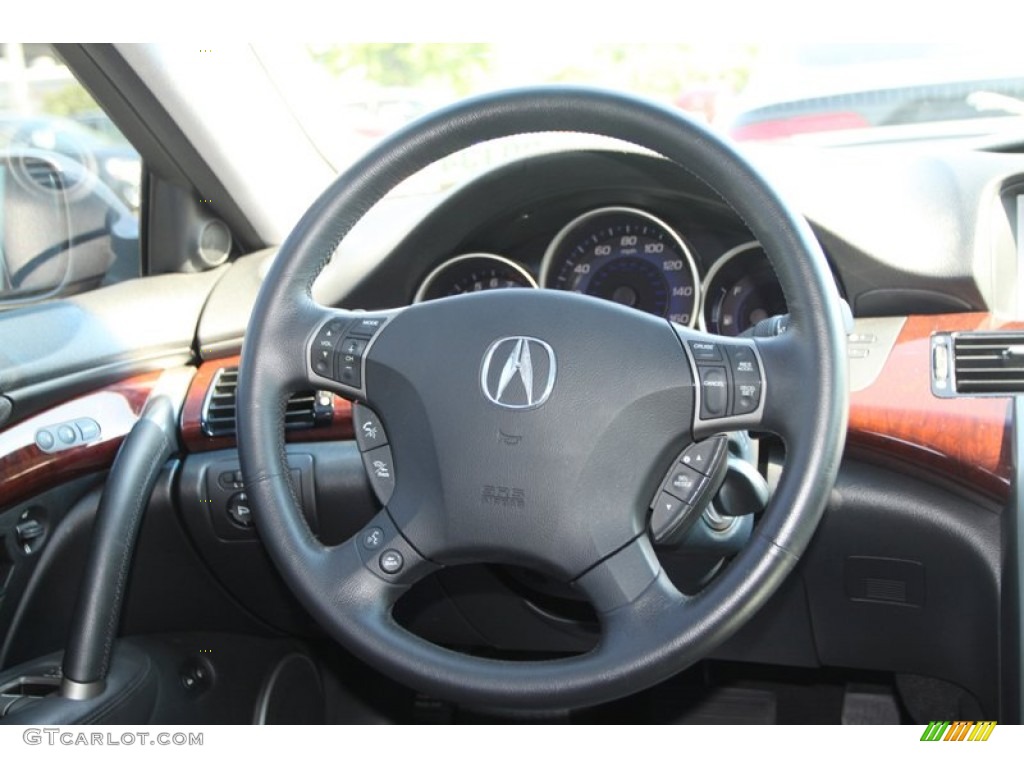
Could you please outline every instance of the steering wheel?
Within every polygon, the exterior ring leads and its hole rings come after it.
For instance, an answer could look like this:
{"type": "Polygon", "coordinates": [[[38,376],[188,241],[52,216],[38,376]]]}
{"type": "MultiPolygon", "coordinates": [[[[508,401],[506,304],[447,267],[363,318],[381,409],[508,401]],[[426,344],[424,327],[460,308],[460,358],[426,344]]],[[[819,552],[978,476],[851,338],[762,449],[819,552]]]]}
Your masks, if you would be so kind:
{"type": "Polygon", "coordinates": [[[260,290],[242,349],[237,416],[241,462],[257,528],[277,568],[303,605],[334,638],[368,663],[417,690],[458,702],[516,707],[571,707],[611,700],[660,682],[701,658],[754,615],[793,568],[817,526],[837,471],[845,436],[848,403],[844,332],[837,289],[810,228],[733,148],[679,113],[636,98],[597,90],[559,87],[510,91],[468,100],[413,123],[379,145],[337,179],[309,209],[282,247],[260,290]],[[358,218],[400,181],[436,160],[483,140],[541,131],[575,131],[618,138],[655,151],[703,179],[739,214],[764,247],[783,287],[791,319],[785,332],[771,338],[731,339],[702,334],[607,301],[556,291],[497,290],[448,298],[379,313],[352,312],[318,305],[310,295],[314,280],[358,218]],[[600,639],[589,653],[554,660],[514,662],[473,657],[431,644],[396,624],[390,609],[410,586],[438,568],[471,562],[524,565],[573,584],[599,615],[600,639]],[[649,510],[666,470],[680,452],[699,438],[733,428],[772,431],[785,441],[786,466],[750,542],[708,586],[692,597],[679,593],[660,567],[649,533],[649,510]],[[284,457],[284,413],[289,392],[329,388],[354,400],[363,460],[384,507],[361,532],[343,544],[327,547],[317,540],[302,517],[284,457]]]}

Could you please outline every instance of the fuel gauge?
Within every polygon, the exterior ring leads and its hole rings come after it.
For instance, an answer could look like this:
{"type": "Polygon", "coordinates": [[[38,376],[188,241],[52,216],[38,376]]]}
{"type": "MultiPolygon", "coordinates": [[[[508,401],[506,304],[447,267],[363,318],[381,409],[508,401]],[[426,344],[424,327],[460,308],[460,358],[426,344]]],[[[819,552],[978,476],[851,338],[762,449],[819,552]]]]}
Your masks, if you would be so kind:
{"type": "Polygon", "coordinates": [[[700,319],[703,329],[711,333],[726,336],[737,336],[767,317],[788,312],[781,286],[762,247],[756,242],[748,242],[725,253],[712,267],[705,279],[702,309],[700,319]]]}

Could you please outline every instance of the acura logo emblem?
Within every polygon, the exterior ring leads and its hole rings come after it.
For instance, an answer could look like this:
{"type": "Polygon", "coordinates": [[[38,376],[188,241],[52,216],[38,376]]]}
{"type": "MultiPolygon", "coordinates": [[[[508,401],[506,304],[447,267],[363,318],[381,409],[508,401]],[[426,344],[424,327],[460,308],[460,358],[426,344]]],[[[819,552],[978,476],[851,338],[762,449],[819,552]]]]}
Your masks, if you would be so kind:
{"type": "Polygon", "coordinates": [[[555,381],[556,369],[555,357],[551,346],[541,340],[532,337],[518,336],[498,339],[489,346],[484,356],[481,374],[481,385],[486,398],[495,404],[509,409],[528,409],[540,406],[549,398],[555,381]]]}

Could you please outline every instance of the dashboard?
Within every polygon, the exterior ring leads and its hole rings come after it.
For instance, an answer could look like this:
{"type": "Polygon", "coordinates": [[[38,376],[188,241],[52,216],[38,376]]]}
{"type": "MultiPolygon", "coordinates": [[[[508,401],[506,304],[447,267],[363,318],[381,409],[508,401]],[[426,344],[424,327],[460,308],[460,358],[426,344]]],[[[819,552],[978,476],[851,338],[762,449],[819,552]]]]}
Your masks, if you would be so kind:
{"type": "MultiPolygon", "coordinates": [[[[830,508],[800,571],[752,628],[723,649],[721,657],[784,665],[890,669],[951,679],[972,692],[993,712],[1000,693],[997,659],[1003,514],[1014,482],[1011,411],[1006,399],[938,399],[930,393],[930,336],[937,332],[1019,327],[1015,314],[1018,246],[1014,228],[1024,169],[1019,156],[977,152],[917,154],[867,150],[796,156],[781,152],[755,158],[809,220],[856,320],[850,339],[851,407],[846,455],[830,508]]],[[[764,252],[744,223],[705,183],[661,158],[635,152],[574,150],[510,161],[442,194],[385,200],[347,237],[313,288],[320,303],[373,311],[470,291],[504,288],[575,291],[633,307],[715,334],[736,335],[787,307],[764,252]]],[[[215,397],[234,398],[223,373],[234,368],[259,286],[274,250],[245,255],[210,275],[189,300],[202,308],[176,313],[199,321],[178,361],[190,376],[181,417],[181,467],[167,477],[156,503],[172,508],[211,573],[251,614],[284,631],[307,630],[290,594],[276,578],[250,525],[239,515],[243,491],[234,437],[203,428],[215,397]]],[[[579,602],[524,574],[485,569],[446,574],[403,606],[404,620],[438,642],[565,654],[590,647],[593,617],[580,612],[579,602]]],[[[162,377],[148,372],[67,396],[61,408],[42,409],[4,431],[0,452],[11,503],[32,500],[46,484],[104,471],[162,377]],[[98,441],[47,454],[35,443],[42,431],[94,417],[102,428],[98,441]]],[[[375,509],[353,438],[352,405],[328,394],[326,423],[315,416],[289,433],[289,464],[311,518],[325,544],[346,539],[375,509]]],[[[720,550],[701,554],[660,552],[672,578],[700,580],[720,557],[720,550]]],[[[48,328],[33,318],[34,338],[50,344],[63,366],[79,365],[88,345],[65,343],[67,322],[48,328]]],[[[85,296],[73,320],[82,333],[103,340],[104,309],[85,296]]],[[[49,357],[34,368],[21,366],[5,391],[14,393],[56,376],[49,357]]],[[[781,446],[768,446],[757,462],[769,481],[785,460],[781,446]]]]}
{"type": "MultiPolygon", "coordinates": [[[[372,211],[319,279],[320,300],[372,310],[473,290],[514,286],[576,291],[637,307],[685,325],[724,335],[736,335],[763,318],[785,312],[785,300],[763,251],[741,218],[704,182],[664,159],[640,153],[580,149],[530,157],[502,165],[440,196],[405,199],[379,215],[372,211]]],[[[779,172],[785,192],[806,214],[830,264],[840,292],[858,318],[996,310],[1001,282],[997,277],[1015,255],[1000,241],[998,251],[976,252],[979,246],[990,242],[987,224],[963,209],[937,211],[944,198],[979,199],[991,178],[959,179],[942,161],[912,171],[920,186],[911,190],[877,184],[886,172],[900,176],[899,160],[875,153],[852,159],[839,152],[834,169],[818,156],[812,169],[798,168],[802,160],[773,152],[757,161],[771,178],[779,172]],[[831,173],[849,175],[850,167],[869,178],[856,180],[856,189],[822,186],[831,173]],[[812,174],[817,184],[801,182],[812,174]]],[[[210,329],[211,342],[227,338],[223,328],[210,329]]]]}

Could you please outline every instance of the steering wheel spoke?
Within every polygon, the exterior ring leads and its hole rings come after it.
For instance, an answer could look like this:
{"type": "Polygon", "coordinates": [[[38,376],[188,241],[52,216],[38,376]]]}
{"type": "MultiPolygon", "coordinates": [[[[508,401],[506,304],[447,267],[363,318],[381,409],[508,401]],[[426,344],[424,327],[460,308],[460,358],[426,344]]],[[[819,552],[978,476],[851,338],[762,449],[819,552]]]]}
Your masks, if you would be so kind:
{"type": "Polygon", "coordinates": [[[596,611],[602,616],[636,608],[641,597],[650,590],[661,593],[661,601],[667,604],[679,604],[686,599],[663,575],[661,566],[647,535],[641,535],[616,552],[593,567],[576,579],[575,584],[586,594],[596,611]]]}
{"type": "Polygon", "coordinates": [[[366,400],[366,359],[378,333],[400,310],[368,313],[347,311],[334,308],[317,307],[308,312],[309,317],[303,321],[304,335],[296,334],[295,346],[304,350],[304,370],[307,383],[318,389],[328,389],[353,400],[366,400]]]}
{"type": "Polygon", "coordinates": [[[763,338],[728,338],[698,332],[679,326],[675,326],[694,374],[696,401],[694,409],[694,438],[699,440],[717,432],[742,430],[771,432],[787,439],[797,436],[804,427],[805,407],[821,374],[812,356],[808,355],[809,344],[799,331],[791,328],[778,336],[763,338]]]}
{"type": "Polygon", "coordinates": [[[815,387],[819,386],[821,372],[814,360],[808,353],[808,341],[792,328],[779,336],[756,339],[756,348],[765,382],[763,395],[764,399],[757,424],[748,428],[775,433],[788,443],[798,438],[806,429],[807,410],[806,405],[815,387]]]}
{"type": "Polygon", "coordinates": [[[758,344],[752,339],[723,337],[697,332],[685,327],[674,325],[694,375],[696,402],[694,408],[694,438],[702,439],[718,432],[757,429],[762,429],[770,389],[758,344]]]}
{"type": "Polygon", "coordinates": [[[339,591],[338,600],[351,604],[357,603],[365,610],[373,612],[387,612],[398,598],[410,587],[440,567],[419,554],[398,530],[386,509],[383,509],[357,533],[344,543],[324,549],[324,568],[329,580],[339,591]]]}

